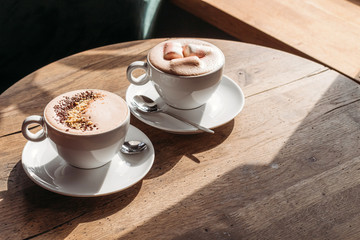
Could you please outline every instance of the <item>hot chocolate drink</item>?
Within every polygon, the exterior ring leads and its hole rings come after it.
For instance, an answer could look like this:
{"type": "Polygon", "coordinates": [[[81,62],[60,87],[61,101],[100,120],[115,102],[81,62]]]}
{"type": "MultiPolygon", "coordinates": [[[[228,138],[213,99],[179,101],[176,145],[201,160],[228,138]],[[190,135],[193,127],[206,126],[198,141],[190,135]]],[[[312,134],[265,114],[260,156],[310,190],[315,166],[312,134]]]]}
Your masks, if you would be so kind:
{"type": "Polygon", "coordinates": [[[44,112],[46,121],[56,129],[67,133],[83,135],[90,135],[102,133],[112,130],[121,125],[126,120],[128,113],[128,108],[125,101],[118,95],[102,90],[77,90],[60,95],[47,104],[44,112]]]}
{"type": "Polygon", "coordinates": [[[127,69],[127,78],[129,82],[135,85],[144,85],[150,81],[159,95],[167,105],[180,109],[192,109],[197,108],[203,105],[208,101],[219,85],[222,78],[225,61],[225,57],[221,50],[212,44],[207,42],[195,39],[172,39],[158,44],[149,51],[146,62],[136,61],[130,64],[127,69]],[[145,73],[138,77],[133,76],[133,72],[137,69],[143,69],[145,73]]]}
{"type": "Polygon", "coordinates": [[[225,60],[224,56],[220,49],[210,43],[195,39],[172,39],[159,44],[150,50],[148,58],[149,62],[156,68],[164,72],[180,76],[196,76],[205,74],[217,70],[222,67],[223,67],[225,60]]]}

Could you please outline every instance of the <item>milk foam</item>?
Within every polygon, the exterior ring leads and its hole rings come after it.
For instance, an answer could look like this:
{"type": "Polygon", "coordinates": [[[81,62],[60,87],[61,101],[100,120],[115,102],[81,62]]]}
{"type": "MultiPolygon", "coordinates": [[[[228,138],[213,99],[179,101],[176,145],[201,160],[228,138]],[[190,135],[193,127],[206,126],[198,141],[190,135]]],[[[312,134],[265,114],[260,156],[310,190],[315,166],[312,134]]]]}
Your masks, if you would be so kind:
{"type": "Polygon", "coordinates": [[[44,113],[46,121],[52,126],[57,129],[61,131],[73,134],[86,135],[98,134],[100,133],[109,131],[121,125],[126,119],[128,115],[128,108],[126,102],[119,96],[115,94],[106,91],[93,89],[87,90],[79,90],[66,93],[59,96],[53,99],[46,107],[44,113]],[[84,92],[86,91],[91,91],[97,94],[101,95],[101,97],[95,100],[90,102],[85,113],[81,114],[81,116],[91,121],[93,126],[91,130],[89,129],[85,131],[80,129],[75,129],[68,126],[64,123],[60,123],[60,119],[55,110],[54,106],[58,105],[65,97],[71,98],[80,93],[84,92]]]}
{"type": "Polygon", "coordinates": [[[160,43],[150,50],[149,55],[149,60],[152,65],[156,68],[164,72],[176,75],[183,76],[195,76],[205,74],[213,71],[218,69],[222,67],[225,61],[224,56],[220,49],[213,45],[207,42],[195,39],[172,39],[167,41],[160,43]],[[199,48],[203,48],[207,51],[205,56],[200,58],[196,56],[187,57],[168,60],[164,58],[164,50],[167,43],[173,43],[173,42],[181,44],[185,49],[185,46],[192,45],[198,46],[199,48]],[[191,61],[186,61],[187,58],[193,58],[189,60],[191,61]]]}

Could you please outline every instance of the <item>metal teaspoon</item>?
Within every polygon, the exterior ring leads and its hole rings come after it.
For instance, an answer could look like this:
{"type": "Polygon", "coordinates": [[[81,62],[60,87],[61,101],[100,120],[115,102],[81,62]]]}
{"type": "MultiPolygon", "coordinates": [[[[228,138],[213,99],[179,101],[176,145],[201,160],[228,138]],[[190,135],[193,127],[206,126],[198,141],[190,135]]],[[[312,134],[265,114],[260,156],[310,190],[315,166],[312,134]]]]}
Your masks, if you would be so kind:
{"type": "Polygon", "coordinates": [[[152,99],[143,95],[135,95],[133,99],[133,102],[137,108],[139,110],[143,112],[150,113],[161,112],[173,117],[177,119],[193,126],[205,132],[212,133],[214,133],[214,131],[208,128],[202,126],[196,123],[194,123],[190,121],[172,113],[165,111],[158,106],[152,99]]]}

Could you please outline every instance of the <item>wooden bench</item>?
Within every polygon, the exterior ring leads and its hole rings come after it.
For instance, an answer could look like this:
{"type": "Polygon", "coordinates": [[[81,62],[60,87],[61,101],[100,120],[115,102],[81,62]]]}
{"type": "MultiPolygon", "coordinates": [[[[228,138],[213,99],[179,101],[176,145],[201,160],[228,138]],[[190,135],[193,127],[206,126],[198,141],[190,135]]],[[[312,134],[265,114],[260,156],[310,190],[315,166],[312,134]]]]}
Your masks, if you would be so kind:
{"type": "Polygon", "coordinates": [[[171,0],[174,4],[217,27],[242,41],[275,48],[299,55],[319,62],[344,74],[353,79],[360,81],[360,0],[309,0],[305,1],[293,0],[262,0],[243,1],[237,0],[171,0]]]}

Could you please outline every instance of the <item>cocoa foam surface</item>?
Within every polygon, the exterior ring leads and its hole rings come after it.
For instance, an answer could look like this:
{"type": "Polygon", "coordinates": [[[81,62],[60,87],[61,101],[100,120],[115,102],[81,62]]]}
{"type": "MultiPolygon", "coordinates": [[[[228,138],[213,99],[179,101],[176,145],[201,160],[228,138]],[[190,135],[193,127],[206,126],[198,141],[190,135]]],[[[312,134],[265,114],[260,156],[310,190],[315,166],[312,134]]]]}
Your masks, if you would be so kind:
{"type": "Polygon", "coordinates": [[[205,74],[212,71],[216,70],[222,67],[225,61],[224,56],[220,49],[213,45],[207,42],[195,39],[173,39],[160,43],[151,49],[149,53],[149,60],[153,66],[164,72],[176,75],[183,76],[195,76],[205,74]],[[164,45],[169,42],[176,42],[181,43],[183,47],[188,44],[197,44],[195,45],[210,47],[212,51],[205,56],[206,57],[199,58],[195,61],[190,61],[184,64],[177,64],[179,59],[168,60],[164,59],[164,45]]]}
{"type": "Polygon", "coordinates": [[[111,130],[119,126],[124,122],[127,117],[128,113],[128,109],[125,101],[119,96],[113,93],[101,90],[91,89],[85,90],[79,90],[66,93],[59,96],[53,99],[46,107],[44,113],[46,120],[50,125],[59,130],[65,132],[73,134],[86,135],[97,134],[111,130]],[[54,106],[59,104],[60,101],[66,97],[72,97],[79,93],[83,92],[86,91],[92,91],[101,95],[102,96],[89,104],[86,113],[82,115],[88,119],[90,119],[94,127],[90,130],[85,131],[68,127],[65,123],[61,123],[58,116],[54,110],[54,106]]]}

